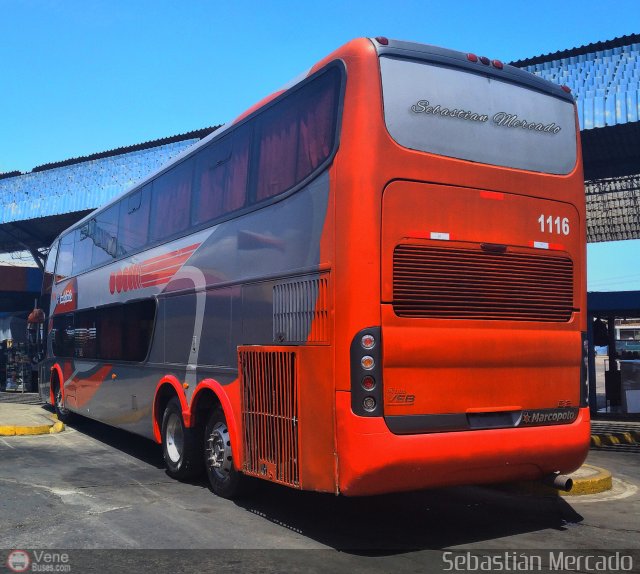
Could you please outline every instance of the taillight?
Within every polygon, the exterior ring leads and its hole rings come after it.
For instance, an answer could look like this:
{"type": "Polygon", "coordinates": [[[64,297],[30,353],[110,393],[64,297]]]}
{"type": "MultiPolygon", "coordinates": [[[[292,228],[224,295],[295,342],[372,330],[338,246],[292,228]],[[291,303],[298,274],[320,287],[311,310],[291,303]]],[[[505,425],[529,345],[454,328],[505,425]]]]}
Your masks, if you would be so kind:
{"type": "Polygon", "coordinates": [[[368,412],[372,412],[375,411],[376,407],[376,402],[374,398],[370,396],[367,396],[363,401],[363,406],[364,410],[368,412]]]}
{"type": "Polygon", "coordinates": [[[362,336],[361,343],[362,347],[367,350],[373,348],[375,345],[375,337],[369,334],[362,336]]]}
{"type": "Polygon", "coordinates": [[[363,357],[362,356],[361,363],[362,368],[368,371],[372,370],[375,366],[375,362],[374,358],[368,355],[367,355],[363,357]]]}
{"type": "Polygon", "coordinates": [[[361,384],[363,389],[367,391],[371,391],[375,386],[375,381],[372,376],[367,376],[362,379],[362,380],[361,384]]]}
{"type": "Polygon", "coordinates": [[[383,415],[383,394],[381,362],[382,358],[381,331],[380,327],[369,327],[356,334],[352,341],[350,348],[351,376],[351,408],[355,415],[369,417],[383,415]]]}

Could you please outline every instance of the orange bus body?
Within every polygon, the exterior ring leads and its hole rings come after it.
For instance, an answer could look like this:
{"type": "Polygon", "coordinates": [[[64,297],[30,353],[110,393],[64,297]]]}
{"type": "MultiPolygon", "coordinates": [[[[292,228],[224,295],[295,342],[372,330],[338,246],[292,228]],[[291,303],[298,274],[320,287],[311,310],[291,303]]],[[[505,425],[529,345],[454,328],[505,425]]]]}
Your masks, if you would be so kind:
{"type": "MultiPolygon", "coordinates": [[[[385,401],[385,414],[448,413],[531,409],[580,404],[581,331],[586,331],[586,227],[582,162],[579,145],[575,169],[564,177],[470,162],[406,149],[393,141],[385,127],[378,58],[373,42],[364,39],[351,42],[315,67],[319,68],[335,59],[344,60],[348,73],[339,152],[331,169],[331,203],[322,241],[322,261],[331,269],[334,289],[334,374],[326,379],[310,368],[309,381],[335,380],[335,423],[327,417],[305,426],[301,416],[301,475],[310,489],[329,490],[325,465],[330,463],[332,428],[335,424],[336,490],[347,495],[365,495],[449,485],[500,482],[538,478],[557,472],[571,472],[581,465],[588,452],[590,434],[589,409],[583,406],[573,424],[565,425],[400,435],[392,433],[382,417],[366,418],[355,416],[351,408],[349,347],[355,332],[368,325],[382,325],[384,388],[394,387],[416,396],[412,406],[389,406],[385,401]],[[404,237],[426,245],[429,230],[447,231],[458,244],[472,242],[528,246],[539,237],[536,206],[528,204],[529,198],[549,200],[563,213],[572,211],[579,226],[559,249],[573,259],[575,312],[567,323],[418,319],[397,317],[391,305],[392,249],[404,237]],[[314,443],[306,450],[306,440],[316,443],[320,434],[328,438],[323,450],[314,443]],[[523,397],[522,387],[535,384],[536,393],[523,397]],[[560,376],[570,392],[559,390],[553,383],[560,376]],[[315,453],[325,451],[325,461],[318,466],[315,453]],[[475,394],[469,380],[485,392],[475,394]],[[429,213],[429,205],[436,204],[440,211],[429,213]],[[430,203],[427,193],[436,196],[430,203]]],[[[316,392],[301,393],[301,412],[324,411],[325,385],[316,392]]],[[[323,357],[315,365],[326,367],[323,357]]]]}
{"type": "MultiPolygon", "coordinates": [[[[583,339],[586,328],[586,225],[582,162],[574,104],[575,165],[564,175],[514,168],[411,149],[398,143],[387,128],[380,58],[388,43],[358,38],[312,67],[307,77],[338,61],[345,71],[337,150],[325,171],[329,191],[314,274],[312,316],[306,341],[280,342],[275,327],[273,341],[237,344],[238,376],[177,369],[170,365],[154,379],[148,405],[129,414],[133,430],[162,441],[163,411],[170,396],[177,396],[186,428],[203,426],[210,406],[218,403],[226,419],[235,470],[302,489],[358,496],[452,485],[515,481],[574,471],[585,460],[589,445],[589,412],[585,401],[583,339]],[[372,350],[360,346],[364,335],[374,338],[372,350]],[[361,386],[370,372],[371,394],[361,386]]],[[[93,380],[77,378],[69,361],[56,361],[49,370],[58,377],[63,401],[76,412],[127,428],[119,419],[94,415],[80,400],[83,386],[99,393],[114,376],[111,363],[95,373],[93,380]]],[[[309,272],[292,269],[281,276],[285,283],[271,287],[271,277],[252,279],[251,289],[263,288],[274,307],[276,289],[293,289],[288,280],[306,281],[309,272]]],[[[285,252],[279,233],[256,235],[249,226],[242,239],[285,252]]],[[[167,246],[176,253],[188,246],[197,256],[208,237],[167,246]]],[[[238,126],[279,96],[281,91],[235,120],[238,126]]],[[[207,294],[217,280],[226,293],[244,286],[206,277],[207,294]]],[[[415,56],[411,47],[399,42],[389,57],[415,56]]],[[[514,77],[489,78],[480,62],[474,75],[509,84],[514,77]]],[[[162,279],[170,292],[177,273],[162,279]]],[[[54,404],[54,385],[42,387],[54,404]]],[[[426,96],[416,91],[415,102],[426,96]]],[[[60,281],[58,291],[70,288],[60,281]]],[[[132,278],[131,290],[140,287],[132,278]]]]}

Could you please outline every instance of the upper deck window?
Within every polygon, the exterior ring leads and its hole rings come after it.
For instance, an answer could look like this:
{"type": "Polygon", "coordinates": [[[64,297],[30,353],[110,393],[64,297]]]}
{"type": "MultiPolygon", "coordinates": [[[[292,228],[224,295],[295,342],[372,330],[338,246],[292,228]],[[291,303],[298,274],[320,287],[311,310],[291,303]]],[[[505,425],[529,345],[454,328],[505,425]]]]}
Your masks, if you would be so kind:
{"type": "Polygon", "coordinates": [[[336,119],[340,74],[338,68],[332,68],[326,73],[269,109],[259,117],[259,128],[256,201],[261,201],[286,191],[302,181],[330,156],[334,144],[336,131],[336,119]]]}
{"type": "Polygon", "coordinates": [[[205,226],[265,205],[276,196],[291,192],[319,173],[336,149],[340,98],[343,74],[339,65],[328,67],[265,107],[173,165],[140,188],[135,189],[85,223],[69,232],[61,239],[56,274],[57,281],[195,231],[205,226]]]}
{"type": "Polygon", "coordinates": [[[569,102],[530,88],[479,74],[424,62],[381,56],[380,61],[382,79],[385,121],[390,134],[401,146],[420,151],[487,164],[553,174],[568,174],[574,169],[576,162],[576,130],[574,106],[569,102]]]}

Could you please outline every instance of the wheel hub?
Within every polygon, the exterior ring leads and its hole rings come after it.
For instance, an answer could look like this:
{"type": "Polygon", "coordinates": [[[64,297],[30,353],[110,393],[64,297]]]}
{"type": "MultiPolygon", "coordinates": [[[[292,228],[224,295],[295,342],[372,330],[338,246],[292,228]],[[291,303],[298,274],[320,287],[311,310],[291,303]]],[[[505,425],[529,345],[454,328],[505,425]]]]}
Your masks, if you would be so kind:
{"type": "Polygon", "coordinates": [[[231,471],[232,465],[232,453],[230,444],[228,428],[223,422],[216,423],[206,441],[206,461],[210,469],[223,477],[227,477],[231,471]]]}
{"type": "Polygon", "coordinates": [[[172,412],[167,423],[166,442],[167,453],[170,459],[173,463],[177,463],[181,458],[184,446],[184,440],[182,426],[179,416],[172,412]]]}

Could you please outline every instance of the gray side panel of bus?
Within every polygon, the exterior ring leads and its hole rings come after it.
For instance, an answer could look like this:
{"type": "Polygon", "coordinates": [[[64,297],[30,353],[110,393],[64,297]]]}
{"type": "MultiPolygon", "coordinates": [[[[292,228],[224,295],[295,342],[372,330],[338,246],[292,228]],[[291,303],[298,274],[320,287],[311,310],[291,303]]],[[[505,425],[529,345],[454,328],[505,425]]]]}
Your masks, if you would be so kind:
{"type": "MultiPolygon", "coordinates": [[[[155,330],[147,364],[114,364],[113,370],[118,376],[104,381],[86,407],[77,409],[80,413],[148,437],[152,438],[152,403],[157,383],[164,375],[172,375],[182,382],[194,375],[197,382],[210,376],[225,386],[237,378],[237,346],[247,344],[277,345],[273,338],[273,289],[276,284],[292,277],[313,273],[320,265],[320,241],[326,219],[329,194],[329,175],[327,170],[303,189],[283,200],[238,218],[219,224],[182,269],[193,268],[193,276],[204,275],[204,286],[182,279],[168,285],[164,293],[159,296],[155,330]],[[188,371],[187,363],[194,358],[193,345],[198,347],[196,372],[188,371]],[[205,303],[198,312],[198,297],[205,303]],[[197,329],[200,312],[201,327],[197,329]]],[[[196,384],[192,384],[186,394],[189,401],[196,384]]]]}

